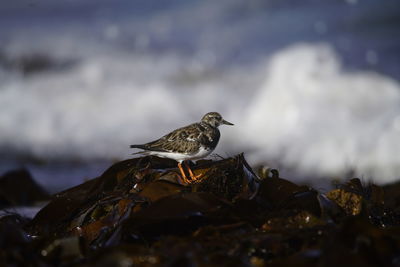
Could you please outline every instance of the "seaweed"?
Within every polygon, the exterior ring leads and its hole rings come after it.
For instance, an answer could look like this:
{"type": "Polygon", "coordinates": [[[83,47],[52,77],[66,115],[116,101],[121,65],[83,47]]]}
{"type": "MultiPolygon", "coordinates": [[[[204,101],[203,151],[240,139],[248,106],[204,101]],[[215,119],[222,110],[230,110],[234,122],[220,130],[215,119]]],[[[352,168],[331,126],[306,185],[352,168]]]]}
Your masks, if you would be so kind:
{"type": "Polygon", "coordinates": [[[272,177],[265,175],[257,176],[241,154],[234,157],[215,161],[203,160],[191,165],[195,174],[203,173],[203,179],[199,183],[182,184],[175,161],[153,157],[134,158],[116,163],[98,177],[54,195],[49,203],[31,220],[14,215],[0,217],[0,264],[16,266],[245,266],[350,266],[396,266],[400,264],[400,222],[398,185],[382,187],[372,184],[363,185],[357,177],[324,194],[309,186],[299,185],[281,177],[276,169],[271,171],[272,177]]]}

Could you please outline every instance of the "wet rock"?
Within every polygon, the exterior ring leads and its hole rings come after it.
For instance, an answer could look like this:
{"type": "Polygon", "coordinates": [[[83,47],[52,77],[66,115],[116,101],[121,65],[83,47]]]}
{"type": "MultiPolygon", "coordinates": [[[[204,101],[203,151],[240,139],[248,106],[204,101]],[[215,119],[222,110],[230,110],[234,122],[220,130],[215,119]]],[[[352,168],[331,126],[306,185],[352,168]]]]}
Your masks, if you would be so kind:
{"type": "Polygon", "coordinates": [[[395,183],[391,184],[385,186],[382,188],[384,192],[384,202],[386,206],[396,210],[400,211],[400,182],[395,183]]]}
{"type": "Polygon", "coordinates": [[[33,179],[30,174],[27,170],[22,169],[22,170],[11,171],[6,173],[0,177],[0,209],[12,206],[27,205],[32,205],[36,202],[45,201],[49,200],[50,198],[49,194],[36,183],[33,179]]]}
{"type": "Polygon", "coordinates": [[[262,224],[262,230],[267,231],[283,231],[286,229],[297,229],[312,228],[318,226],[325,225],[326,223],[325,221],[306,211],[301,211],[297,213],[290,216],[269,219],[263,226],[262,224]]]}
{"type": "Polygon", "coordinates": [[[373,184],[364,185],[357,179],[353,179],[325,195],[310,187],[298,185],[279,176],[279,171],[272,169],[260,179],[252,170],[241,154],[235,157],[216,161],[200,161],[190,166],[196,174],[203,174],[203,180],[186,185],[180,178],[176,162],[172,160],[150,157],[130,159],[114,164],[99,177],[54,195],[52,201],[38,213],[33,220],[19,219],[13,216],[0,222],[0,244],[5,250],[0,250],[0,264],[51,266],[277,266],[395,266],[399,263],[400,239],[400,220],[394,193],[389,206],[385,190],[373,184]]]}
{"type": "Polygon", "coordinates": [[[16,214],[8,214],[0,217],[0,266],[26,266],[31,263],[34,263],[38,265],[42,262],[40,258],[39,249],[34,246],[33,238],[23,229],[28,220],[16,214]]]}
{"type": "Polygon", "coordinates": [[[360,214],[362,206],[362,196],[356,193],[352,192],[345,191],[344,189],[337,189],[330,191],[327,195],[327,197],[336,203],[344,210],[346,214],[351,215],[356,215],[360,214]]]}
{"type": "Polygon", "coordinates": [[[360,216],[351,216],[346,218],[339,228],[331,237],[326,243],[325,247],[321,256],[321,262],[323,266],[339,266],[343,265],[360,266],[397,266],[393,264],[397,261],[400,244],[398,239],[400,227],[396,227],[389,229],[383,229],[370,223],[367,218],[360,216]]]}
{"type": "Polygon", "coordinates": [[[327,197],[337,204],[348,215],[362,215],[370,220],[370,222],[376,225],[386,226],[388,224],[396,224],[396,220],[398,216],[397,212],[385,206],[385,201],[384,190],[380,187],[374,184],[362,185],[359,179],[354,178],[341,186],[337,189],[330,191],[327,195],[327,197]]]}
{"type": "MultiPolygon", "coordinates": [[[[38,235],[47,235],[56,238],[64,237],[73,234],[82,236],[89,246],[103,246],[110,238],[115,239],[114,233],[119,229],[136,229],[140,224],[147,225],[169,219],[186,221],[189,216],[201,218],[200,214],[210,211],[223,203],[238,199],[250,199],[256,194],[258,187],[258,179],[244,159],[243,154],[236,157],[216,162],[203,161],[192,167],[195,173],[204,172],[204,177],[202,182],[184,186],[180,180],[176,162],[172,160],[150,157],[138,158],[120,162],[112,166],[101,176],[88,182],[55,195],[54,199],[38,213],[31,223],[31,231],[38,235]],[[161,216],[164,212],[166,217],[161,216]],[[123,222],[129,218],[128,222],[123,222]]],[[[130,231],[126,236],[133,235],[130,231]]]]}

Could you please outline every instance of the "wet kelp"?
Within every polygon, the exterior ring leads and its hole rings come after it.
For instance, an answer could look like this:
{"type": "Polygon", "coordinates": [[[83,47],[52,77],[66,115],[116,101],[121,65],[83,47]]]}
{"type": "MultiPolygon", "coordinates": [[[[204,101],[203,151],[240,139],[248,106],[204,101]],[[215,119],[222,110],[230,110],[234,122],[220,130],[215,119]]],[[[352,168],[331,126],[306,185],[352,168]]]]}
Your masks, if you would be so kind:
{"type": "Polygon", "coordinates": [[[391,187],[386,190],[373,184],[363,185],[359,179],[353,179],[325,194],[307,186],[301,186],[280,177],[278,171],[274,170],[260,177],[255,174],[242,155],[231,158],[212,161],[202,160],[191,166],[196,174],[204,174],[200,182],[187,185],[181,181],[175,161],[153,157],[136,158],[120,162],[112,166],[101,176],[75,187],[54,195],[52,201],[30,221],[14,214],[0,218],[0,264],[51,266],[278,266],[337,266],[341,264],[355,266],[397,266],[400,262],[400,240],[399,191],[391,187]]]}

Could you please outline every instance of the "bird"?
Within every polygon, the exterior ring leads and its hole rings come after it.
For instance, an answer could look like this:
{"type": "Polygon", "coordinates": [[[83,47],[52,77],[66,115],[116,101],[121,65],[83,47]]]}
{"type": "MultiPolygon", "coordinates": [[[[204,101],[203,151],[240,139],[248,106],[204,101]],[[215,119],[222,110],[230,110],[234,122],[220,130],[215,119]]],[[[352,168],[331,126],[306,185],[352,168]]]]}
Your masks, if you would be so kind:
{"type": "Polygon", "coordinates": [[[183,181],[188,184],[198,181],[202,175],[195,176],[187,163],[188,160],[197,160],[208,156],[216,147],[220,138],[220,132],[218,128],[221,125],[234,125],[234,124],[223,119],[223,117],[217,112],[209,112],[203,116],[200,122],[194,123],[177,129],[169,133],[154,141],[147,143],[130,145],[130,148],[135,148],[143,150],[132,154],[153,155],[160,157],[173,159],[178,162],[178,167],[180,171],[183,181]],[[188,179],[182,167],[182,163],[185,165],[189,173],[191,180],[188,179]]]}

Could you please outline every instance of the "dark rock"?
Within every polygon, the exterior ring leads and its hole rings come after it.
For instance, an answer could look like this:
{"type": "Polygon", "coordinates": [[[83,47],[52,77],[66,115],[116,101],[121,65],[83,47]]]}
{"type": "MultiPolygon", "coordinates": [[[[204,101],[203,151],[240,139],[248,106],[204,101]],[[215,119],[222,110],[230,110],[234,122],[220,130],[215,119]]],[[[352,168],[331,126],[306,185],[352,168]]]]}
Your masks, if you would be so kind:
{"type": "Polygon", "coordinates": [[[22,170],[11,171],[6,173],[0,177],[0,208],[4,208],[12,206],[25,205],[32,205],[36,202],[41,201],[46,201],[50,199],[50,197],[33,179],[30,174],[27,170],[22,169],[22,170]]]}
{"type": "Polygon", "coordinates": [[[37,267],[41,264],[40,255],[40,250],[34,246],[34,242],[31,236],[24,229],[24,228],[28,220],[16,214],[8,214],[0,217],[0,266],[26,266],[34,262],[37,267]]]}
{"type": "Polygon", "coordinates": [[[52,201],[29,222],[12,216],[0,221],[0,264],[47,266],[267,266],[394,266],[399,263],[400,239],[400,217],[397,210],[396,193],[372,184],[364,185],[356,178],[325,195],[307,186],[301,186],[280,177],[278,170],[272,170],[260,180],[253,172],[241,154],[235,157],[216,161],[201,161],[190,166],[196,174],[203,174],[203,180],[189,185],[182,183],[175,161],[153,157],[136,158],[116,163],[99,177],[55,195],[52,201]],[[389,199],[385,192],[392,192],[389,199]]]}
{"type": "MultiPolygon", "coordinates": [[[[213,162],[203,161],[193,167],[194,172],[205,172],[202,182],[186,186],[182,185],[179,176],[176,161],[154,157],[137,158],[120,162],[112,166],[101,176],[88,182],[55,195],[54,199],[36,215],[31,224],[31,231],[38,235],[50,235],[58,238],[75,233],[83,236],[86,242],[99,244],[100,234],[102,240],[117,228],[128,218],[136,223],[140,221],[140,214],[153,214],[154,219],[159,221],[161,211],[165,211],[173,218],[177,216],[186,219],[188,213],[196,214],[212,208],[205,204],[215,198],[214,203],[222,203],[237,199],[249,199],[254,196],[258,188],[257,178],[241,155],[234,158],[213,162]],[[200,192],[208,192],[205,196],[200,192]],[[157,208],[160,204],[162,208],[157,208]]],[[[147,215],[146,219],[141,218],[149,224],[152,219],[147,215]]]]}

